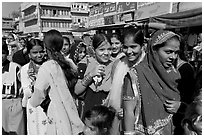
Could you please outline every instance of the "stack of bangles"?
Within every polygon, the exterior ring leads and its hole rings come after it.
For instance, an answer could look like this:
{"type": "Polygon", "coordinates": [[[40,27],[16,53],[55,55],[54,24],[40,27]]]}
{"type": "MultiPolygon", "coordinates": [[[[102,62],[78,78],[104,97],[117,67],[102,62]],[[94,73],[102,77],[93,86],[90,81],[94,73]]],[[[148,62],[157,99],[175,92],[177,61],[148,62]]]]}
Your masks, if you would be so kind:
{"type": "Polygon", "coordinates": [[[92,78],[89,72],[86,76],[85,74],[85,76],[82,80],[81,82],[83,86],[87,87],[92,81],[92,78]]]}
{"type": "Polygon", "coordinates": [[[124,131],[124,135],[135,135],[135,131],[124,131]]]}

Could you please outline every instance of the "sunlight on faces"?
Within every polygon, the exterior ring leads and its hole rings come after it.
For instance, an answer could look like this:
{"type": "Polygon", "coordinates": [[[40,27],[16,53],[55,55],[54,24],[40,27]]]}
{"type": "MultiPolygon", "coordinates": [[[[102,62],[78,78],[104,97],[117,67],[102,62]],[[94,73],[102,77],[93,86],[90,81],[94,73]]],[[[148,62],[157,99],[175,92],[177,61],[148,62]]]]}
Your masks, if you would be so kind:
{"type": "Polygon", "coordinates": [[[116,37],[112,37],[111,40],[112,50],[112,54],[118,54],[120,52],[122,45],[122,44],[116,37]]]}
{"type": "Polygon", "coordinates": [[[130,37],[125,37],[124,42],[123,50],[126,55],[127,56],[129,61],[132,62],[137,62],[139,58],[142,53],[142,46],[134,42],[133,37],[134,36],[128,36],[130,37]]]}
{"type": "Polygon", "coordinates": [[[95,52],[96,58],[99,63],[107,63],[110,59],[112,51],[112,48],[109,42],[108,41],[104,41],[96,48],[95,52]]]}
{"type": "Polygon", "coordinates": [[[44,49],[40,46],[37,45],[33,46],[34,47],[30,50],[29,57],[29,58],[35,62],[37,64],[41,64],[43,62],[44,54],[45,54],[44,49]]]}
{"type": "Polygon", "coordinates": [[[164,68],[167,70],[172,67],[175,61],[178,56],[178,55],[180,48],[180,43],[178,39],[176,38],[171,38],[173,39],[168,39],[170,40],[166,41],[165,45],[157,50],[157,53],[159,57],[159,59],[164,68]]]}

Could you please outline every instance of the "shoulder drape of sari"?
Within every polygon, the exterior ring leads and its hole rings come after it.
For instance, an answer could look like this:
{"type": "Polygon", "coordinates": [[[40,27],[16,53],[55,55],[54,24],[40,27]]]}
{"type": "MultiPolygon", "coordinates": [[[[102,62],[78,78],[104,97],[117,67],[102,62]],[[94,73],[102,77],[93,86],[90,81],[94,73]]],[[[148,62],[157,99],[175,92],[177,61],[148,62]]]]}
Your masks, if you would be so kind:
{"type": "Polygon", "coordinates": [[[45,67],[45,68],[50,76],[50,82],[51,90],[49,94],[52,104],[55,104],[56,112],[54,112],[52,113],[57,113],[56,122],[56,124],[58,128],[58,132],[59,134],[70,135],[76,135],[81,132],[83,131],[83,129],[84,125],[79,116],[78,113],[76,106],[66,83],[66,80],[63,72],[60,66],[54,61],[50,61],[50,64],[47,65],[51,66],[55,66],[55,71],[52,70],[54,69],[47,69],[47,67],[45,67]]]}
{"type": "Polygon", "coordinates": [[[148,134],[154,134],[158,131],[164,128],[171,120],[172,114],[167,113],[164,107],[163,103],[167,100],[171,100],[180,101],[180,97],[179,93],[177,89],[177,81],[180,77],[179,73],[172,71],[168,73],[167,72],[160,63],[158,55],[153,51],[151,46],[148,46],[148,52],[146,57],[144,61],[137,66],[135,66],[135,68],[138,73],[139,82],[139,86],[141,93],[142,98],[143,108],[144,119],[146,123],[148,134]]]}

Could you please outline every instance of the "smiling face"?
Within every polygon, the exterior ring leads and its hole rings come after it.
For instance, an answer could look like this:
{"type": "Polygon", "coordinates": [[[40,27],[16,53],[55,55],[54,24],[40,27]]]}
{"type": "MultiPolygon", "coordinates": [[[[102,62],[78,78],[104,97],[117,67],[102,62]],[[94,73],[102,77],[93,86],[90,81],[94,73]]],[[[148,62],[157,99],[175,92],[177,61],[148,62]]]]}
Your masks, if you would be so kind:
{"type": "Polygon", "coordinates": [[[111,55],[112,51],[110,43],[108,41],[104,41],[96,48],[95,52],[96,58],[98,62],[104,64],[102,63],[106,63],[109,62],[111,55]]]}
{"type": "Polygon", "coordinates": [[[136,63],[141,55],[142,51],[142,46],[137,43],[134,42],[133,37],[134,36],[129,36],[124,39],[124,43],[123,50],[126,55],[128,58],[129,62],[136,63]]]}
{"type": "Polygon", "coordinates": [[[111,40],[112,50],[112,54],[118,54],[120,52],[122,45],[122,44],[116,37],[112,37],[111,40]]]}
{"type": "Polygon", "coordinates": [[[37,64],[41,64],[43,61],[44,55],[44,51],[42,47],[38,45],[35,45],[35,47],[34,45],[30,51],[29,56],[31,60],[32,60],[37,64]]]}
{"type": "Polygon", "coordinates": [[[167,70],[172,67],[175,61],[178,56],[179,51],[180,47],[180,43],[178,39],[176,38],[172,38],[167,41],[166,42],[163,47],[160,47],[157,51],[157,53],[159,57],[159,59],[164,68],[167,70]]]}

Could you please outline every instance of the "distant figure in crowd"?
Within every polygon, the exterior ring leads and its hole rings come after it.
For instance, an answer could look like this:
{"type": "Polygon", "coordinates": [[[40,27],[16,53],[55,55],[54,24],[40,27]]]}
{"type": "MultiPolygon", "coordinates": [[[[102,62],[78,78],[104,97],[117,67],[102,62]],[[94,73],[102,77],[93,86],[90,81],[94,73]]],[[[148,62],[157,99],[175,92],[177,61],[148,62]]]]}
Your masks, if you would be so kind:
{"type": "Polygon", "coordinates": [[[123,45],[121,41],[122,39],[120,35],[116,33],[113,33],[110,39],[111,40],[112,50],[112,54],[111,55],[113,59],[118,59],[125,55],[122,51],[122,47],[123,45]]]}
{"type": "MultiPolygon", "coordinates": [[[[77,70],[77,66],[74,61],[70,58],[71,52],[71,48],[70,39],[68,37],[64,36],[63,37],[63,46],[61,50],[62,55],[66,58],[64,59],[69,62],[72,69],[73,68],[77,70]]],[[[71,93],[75,92],[73,91],[71,91],[71,93]]],[[[72,90],[73,90],[74,87],[72,87],[72,90]]]]}
{"type": "Polygon", "coordinates": [[[71,49],[72,53],[71,52],[70,57],[74,62],[76,64],[77,64],[87,55],[86,44],[84,42],[80,41],[76,42],[76,44],[78,45],[74,46],[74,50],[73,48],[71,49]]]}
{"type": "Polygon", "coordinates": [[[75,43],[75,41],[74,36],[72,32],[68,32],[67,37],[69,38],[71,46],[75,43]]]}
{"type": "Polygon", "coordinates": [[[28,55],[27,46],[27,41],[24,39],[20,39],[19,43],[20,42],[22,47],[23,48],[17,51],[17,52],[13,54],[12,58],[13,62],[14,62],[22,66],[23,66],[29,62],[30,60],[28,55]]]}
{"type": "Polygon", "coordinates": [[[44,38],[44,43],[48,54],[49,60],[42,64],[38,72],[37,78],[34,87],[34,92],[30,100],[31,106],[36,107],[40,105],[47,95],[49,95],[51,101],[48,107],[47,114],[48,119],[47,126],[46,134],[51,135],[76,135],[83,131],[84,125],[80,118],[78,114],[77,108],[74,101],[69,89],[71,83],[70,82],[73,78],[77,76],[76,71],[71,68],[69,62],[66,61],[64,57],[61,53],[61,51],[63,44],[63,38],[60,32],[56,30],[51,30],[46,32],[44,38]]]}
{"type": "Polygon", "coordinates": [[[15,41],[14,35],[11,33],[9,33],[6,40],[7,43],[5,44],[9,44],[11,42],[15,41]]]}
{"type": "MultiPolygon", "coordinates": [[[[127,90],[131,90],[129,89],[131,88],[125,89],[127,86],[127,82],[126,81],[130,78],[129,76],[133,70],[131,69],[137,65],[144,59],[145,55],[145,53],[143,49],[144,35],[141,30],[136,29],[132,27],[129,28],[128,27],[124,33],[124,37],[123,39],[124,43],[123,47],[123,51],[126,55],[126,57],[123,57],[115,61],[115,62],[112,69],[113,77],[111,89],[107,99],[107,106],[111,106],[117,110],[119,113],[121,108],[124,108],[124,113],[132,113],[130,112],[126,112],[126,108],[122,107],[123,105],[123,92],[127,90]]],[[[113,128],[111,131],[111,134],[122,134],[121,131],[123,130],[121,124],[120,117],[115,117],[113,128]]],[[[124,119],[125,123],[129,123],[130,124],[135,122],[133,121],[125,121],[129,119],[124,119]]],[[[131,103],[134,98],[130,98],[131,103]]],[[[129,129],[126,127],[125,127],[125,128],[129,129]]]]}
{"type": "Polygon", "coordinates": [[[86,33],[84,35],[83,33],[82,39],[83,41],[86,45],[86,50],[88,55],[90,56],[94,56],[94,49],[92,43],[92,38],[90,34],[86,33]]]}
{"type": "Polygon", "coordinates": [[[179,92],[177,88],[177,81],[180,77],[174,66],[176,59],[178,55],[180,44],[180,37],[176,34],[170,31],[164,30],[157,30],[153,35],[147,47],[147,54],[144,60],[133,68],[132,75],[128,76],[131,78],[132,82],[127,83],[127,87],[124,88],[126,96],[130,96],[126,99],[132,98],[132,101],[128,102],[124,101],[124,105],[126,112],[124,113],[124,117],[126,128],[125,134],[132,134],[159,135],[168,135],[173,134],[173,126],[172,119],[173,115],[177,112],[181,104],[179,92]]]}
{"type": "Polygon", "coordinates": [[[37,39],[31,39],[27,44],[27,50],[30,60],[30,62],[22,67],[21,70],[21,82],[24,95],[23,97],[22,104],[23,107],[26,107],[27,115],[27,131],[28,135],[44,135],[46,130],[47,120],[47,118],[45,112],[43,112],[43,110],[39,105],[37,108],[33,108],[29,103],[30,98],[32,95],[34,91],[34,86],[38,72],[38,71],[40,67],[44,61],[44,47],[43,42],[37,39]]]}
{"type": "Polygon", "coordinates": [[[8,55],[8,59],[9,61],[13,61],[12,58],[13,60],[13,56],[19,49],[19,43],[17,41],[13,41],[8,44],[8,45],[10,48],[10,52],[9,50],[10,54],[8,55]]]}
{"type": "Polygon", "coordinates": [[[23,38],[19,38],[18,42],[19,40],[19,50],[23,49],[26,45],[26,40],[23,38]]]}
{"type": "Polygon", "coordinates": [[[4,41],[2,44],[2,132],[3,136],[5,134],[24,135],[26,134],[25,123],[25,115],[21,104],[22,98],[21,89],[20,91],[21,84],[19,80],[20,65],[17,64],[8,60],[7,57],[9,53],[7,45],[4,41]]]}
{"type": "Polygon", "coordinates": [[[75,92],[83,101],[81,108],[79,111],[80,114],[82,119],[83,119],[85,113],[89,110],[94,106],[103,104],[104,99],[107,97],[111,85],[110,76],[112,65],[112,61],[110,60],[111,56],[111,46],[107,38],[104,34],[95,34],[93,38],[93,45],[95,52],[95,57],[91,57],[82,59],[79,63],[78,66],[79,78],[76,85],[75,86],[75,92]]]}
{"type": "Polygon", "coordinates": [[[80,134],[89,135],[109,135],[110,133],[110,128],[111,130],[113,120],[115,116],[115,110],[113,108],[109,108],[105,106],[99,105],[101,106],[95,106],[90,110],[87,111],[85,115],[85,126],[84,131],[80,134]]]}

